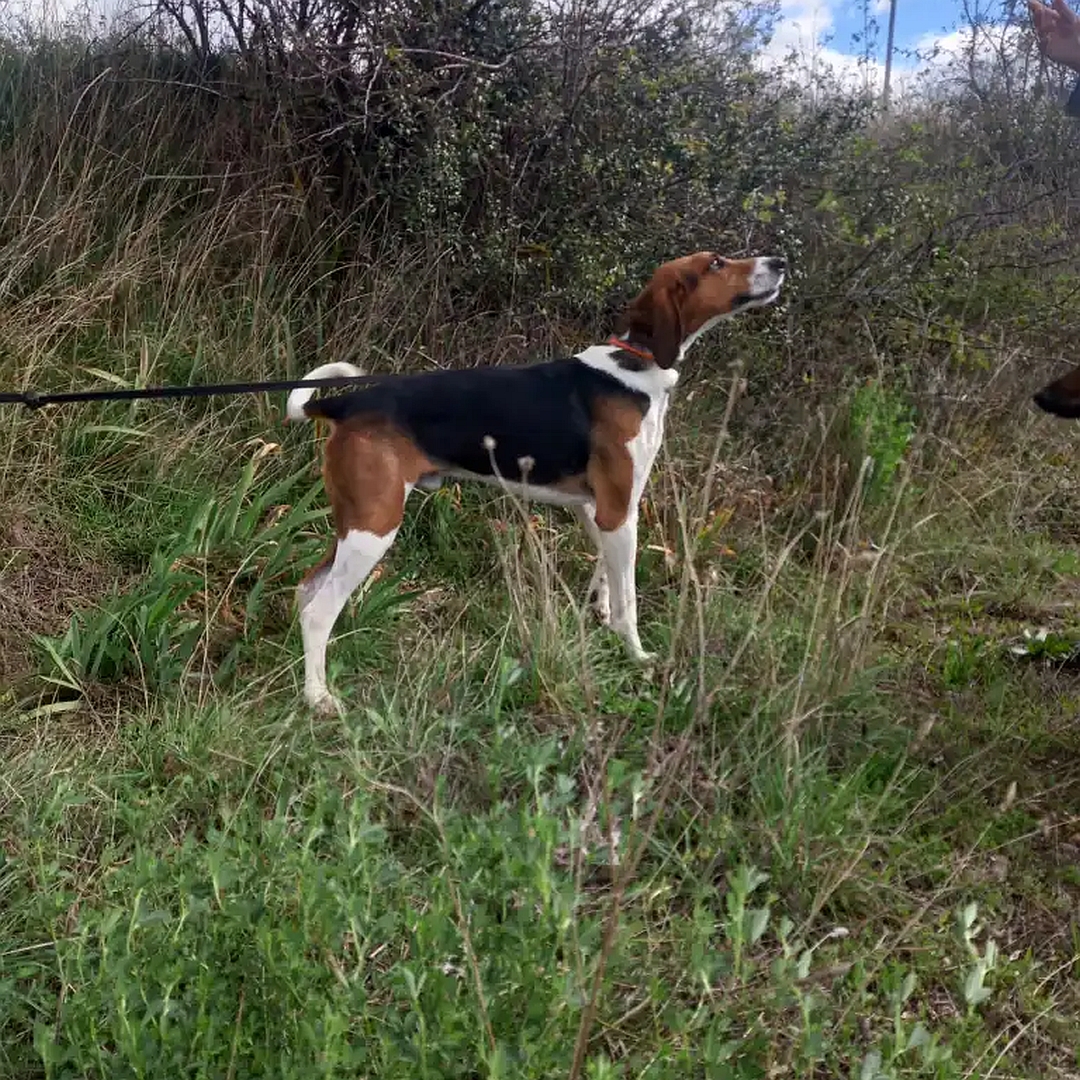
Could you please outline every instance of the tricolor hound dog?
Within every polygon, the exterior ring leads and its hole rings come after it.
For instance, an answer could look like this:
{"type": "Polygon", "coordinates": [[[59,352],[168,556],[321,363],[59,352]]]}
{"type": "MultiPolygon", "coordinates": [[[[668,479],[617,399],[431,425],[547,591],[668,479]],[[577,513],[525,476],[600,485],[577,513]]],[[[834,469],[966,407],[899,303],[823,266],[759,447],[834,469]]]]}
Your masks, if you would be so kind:
{"type": "MultiPolygon", "coordinates": [[[[288,395],[287,418],[327,420],[332,427],[324,451],[323,475],[336,527],[336,541],[327,556],[298,586],[297,596],[305,655],[304,699],[314,708],[331,713],[341,708],[326,685],[326,651],[331,631],[345,603],[389,549],[402,522],[405,503],[414,486],[436,487],[443,476],[494,482],[528,499],[571,507],[600,553],[589,590],[600,619],[623,637],[630,654],[639,661],[650,660],[638,636],[635,576],[638,504],[661,443],[669,393],[678,380],[677,365],[691,344],[722,318],[776,301],[785,276],[786,260],[769,256],[736,260],[703,251],[663,264],[621,317],[618,335],[573,357],[523,367],[483,367],[389,376],[342,394],[313,401],[313,388],[297,388],[288,395]]],[[[305,379],[362,376],[350,363],[331,363],[312,370],[305,379]]]]}

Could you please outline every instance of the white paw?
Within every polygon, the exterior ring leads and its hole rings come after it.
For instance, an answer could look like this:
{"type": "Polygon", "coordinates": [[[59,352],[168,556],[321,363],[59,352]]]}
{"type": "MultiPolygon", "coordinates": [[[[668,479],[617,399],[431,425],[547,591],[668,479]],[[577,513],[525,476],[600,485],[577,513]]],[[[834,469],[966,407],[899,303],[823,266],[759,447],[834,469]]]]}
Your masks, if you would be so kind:
{"type": "Polygon", "coordinates": [[[604,626],[610,626],[611,622],[610,594],[606,581],[599,586],[589,590],[588,602],[597,620],[604,626]]]}
{"type": "Polygon", "coordinates": [[[339,700],[327,692],[319,694],[304,695],[310,708],[319,715],[325,717],[342,716],[345,709],[339,700]]]}
{"type": "Polygon", "coordinates": [[[643,665],[654,662],[657,658],[656,654],[645,650],[642,645],[636,631],[630,631],[616,624],[612,628],[623,640],[625,647],[630,658],[635,662],[643,665]]]}
{"type": "Polygon", "coordinates": [[[593,576],[593,580],[589,582],[589,591],[585,598],[589,600],[589,606],[593,609],[593,613],[602,625],[611,626],[611,591],[608,587],[607,576],[603,569],[598,569],[593,576]]]}

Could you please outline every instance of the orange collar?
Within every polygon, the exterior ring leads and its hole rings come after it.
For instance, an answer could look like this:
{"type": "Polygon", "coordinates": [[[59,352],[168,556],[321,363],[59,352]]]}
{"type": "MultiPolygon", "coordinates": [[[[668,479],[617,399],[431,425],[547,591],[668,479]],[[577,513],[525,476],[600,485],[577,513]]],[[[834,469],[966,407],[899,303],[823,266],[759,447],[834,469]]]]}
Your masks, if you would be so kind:
{"type": "Polygon", "coordinates": [[[608,338],[607,344],[628,352],[648,361],[654,361],[654,354],[650,351],[630,344],[630,343],[619,338],[615,334],[608,338]]]}

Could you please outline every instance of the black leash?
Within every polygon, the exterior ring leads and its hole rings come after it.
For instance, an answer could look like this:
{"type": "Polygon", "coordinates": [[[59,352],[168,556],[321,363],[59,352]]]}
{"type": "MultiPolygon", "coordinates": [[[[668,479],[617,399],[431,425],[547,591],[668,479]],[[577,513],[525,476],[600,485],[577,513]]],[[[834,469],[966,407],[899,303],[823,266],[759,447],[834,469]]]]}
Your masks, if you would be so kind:
{"type": "Polygon", "coordinates": [[[235,395],[289,390],[304,387],[330,387],[353,386],[378,380],[381,376],[363,375],[307,380],[287,380],[245,383],[198,385],[194,386],[50,393],[39,393],[35,391],[15,392],[0,392],[0,404],[22,404],[33,411],[46,405],[112,400],[135,400],[235,395]]]}

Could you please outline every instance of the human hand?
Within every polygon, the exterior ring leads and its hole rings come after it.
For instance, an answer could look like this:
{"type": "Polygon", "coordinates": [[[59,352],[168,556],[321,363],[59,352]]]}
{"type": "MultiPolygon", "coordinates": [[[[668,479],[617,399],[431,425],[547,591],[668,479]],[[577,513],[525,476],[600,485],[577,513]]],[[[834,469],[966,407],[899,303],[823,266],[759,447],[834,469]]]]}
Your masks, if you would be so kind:
{"type": "Polygon", "coordinates": [[[1080,72],[1080,19],[1067,5],[1064,0],[1052,0],[1052,6],[1047,6],[1037,0],[1027,0],[1040,50],[1049,59],[1080,72]]]}

